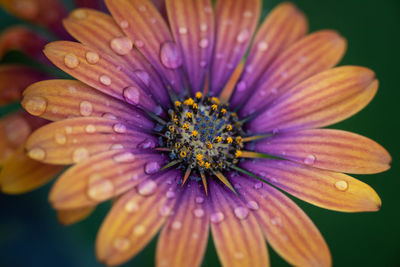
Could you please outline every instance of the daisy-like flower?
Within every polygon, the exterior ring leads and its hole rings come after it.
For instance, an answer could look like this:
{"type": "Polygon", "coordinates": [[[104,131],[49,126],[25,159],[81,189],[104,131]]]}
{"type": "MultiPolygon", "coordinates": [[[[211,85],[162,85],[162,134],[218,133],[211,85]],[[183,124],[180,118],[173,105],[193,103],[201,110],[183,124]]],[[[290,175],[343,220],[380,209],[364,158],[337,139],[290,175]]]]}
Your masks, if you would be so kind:
{"type": "Polygon", "coordinates": [[[324,30],[306,36],[307,22],[303,14],[291,4],[285,3],[275,8],[257,30],[261,7],[261,0],[218,0],[214,7],[210,0],[166,0],[168,23],[148,0],[105,0],[111,16],[91,9],[77,9],[64,22],[67,31],[80,42],[61,41],[48,44],[44,52],[51,62],[78,80],[49,80],[34,84],[25,91],[22,104],[29,113],[55,122],[42,127],[31,135],[26,144],[27,155],[41,162],[58,165],[73,165],[56,182],[50,194],[50,201],[55,209],[86,213],[103,201],[115,199],[113,206],[102,225],[96,243],[97,258],[108,265],[119,265],[133,257],[160,231],[156,255],[157,266],[197,266],[201,264],[210,229],[222,266],[269,266],[266,241],[290,264],[301,266],[330,266],[331,258],[327,245],[316,227],[299,207],[281,191],[323,208],[347,212],[374,211],[379,209],[381,202],[373,188],[343,173],[367,174],[387,171],[391,159],[386,150],[370,139],[348,132],[321,128],[348,118],[366,106],[377,92],[378,83],[372,70],[361,67],[347,66],[333,68],[345,53],[346,41],[334,31],[324,30]]]}

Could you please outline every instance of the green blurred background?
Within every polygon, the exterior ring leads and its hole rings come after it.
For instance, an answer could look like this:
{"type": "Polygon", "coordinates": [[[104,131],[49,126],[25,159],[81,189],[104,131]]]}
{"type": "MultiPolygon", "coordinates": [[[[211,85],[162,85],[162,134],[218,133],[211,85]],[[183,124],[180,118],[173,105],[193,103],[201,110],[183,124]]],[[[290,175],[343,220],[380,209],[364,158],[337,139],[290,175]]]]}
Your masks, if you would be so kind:
{"type": "MultiPolygon", "coordinates": [[[[381,210],[376,213],[347,214],[324,210],[296,200],[316,224],[324,236],[331,250],[334,266],[400,266],[400,210],[399,147],[400,113],[400,88],[399,84],[400,74],[400,1],[396,0],[300,0],[294,1],[308,17],[311,31],[328,28],[338,30],[348,41],[348,51],[340,65],[360,65],[368,67],[375,71],[380,82],[380,88],[376,97],[368,107],[355,116],[333,127],[352,131],[372,138],[388,149],[393,158],[392,169],[385,173],[367,176],[356,176],[372,186],[382,198],[383,205],[381,210]]],[[[38,266],[81,267],[101,266],[96,260],[94,254],[94,243],[97,230],[110,205],[104,203],[89,219],[73,226],[65,227],[58,224],[55,214],[51,209],[47,201],[47,195],[50,185],[36,191],[20,196],[8,196],[0,193],[0,267],[38,266]]],[[[154,266],[155,240],[138,256],[123,266],[154,266]]],[[[210,241],[203,266],[220,266],[213,246],[210,241]]],[[[0,11],[0,31],[20,21],[0,11]]],[[[270,249],[272,266],[288,266],[285,262],[270,249]]],[[[264,1],[263,17],[277,4],[281,2],[277,0],[264,1]]],[[[27,60],[17,54],[12,53],[2,61],[27,60]]],[[[0,110],[3,115],[17,106],[0,110]]]]}

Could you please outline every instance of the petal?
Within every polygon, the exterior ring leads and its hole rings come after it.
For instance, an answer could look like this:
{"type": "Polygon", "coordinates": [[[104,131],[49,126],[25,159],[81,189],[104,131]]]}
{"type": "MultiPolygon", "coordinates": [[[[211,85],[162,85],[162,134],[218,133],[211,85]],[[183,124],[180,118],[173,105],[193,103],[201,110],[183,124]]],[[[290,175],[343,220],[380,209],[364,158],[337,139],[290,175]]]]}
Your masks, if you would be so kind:
{"type": "Polygon", "coordinates": [[[177,198],[167,198],[166,193],[170,187],[177,187],[175,180],[178,175],[177,171],[170,171],[152,179],[148,180],[147,183],[153,185],[153,190],[146,193],[139,187],[127,193],[117,200],[100,228],[96,242],[96,251],[98,259],[107,265],[112,266],[122,264],[141,251],[156,234],[166,219],[166,216],[158,211],[164,206],[173,206],[177,198]]]}
{"type": "Polygon", "coordinates": [[[366,68],[353,66],[344,66],[325,71],[306,80],[290,90],[277,100],[267,109],[248,124],[248,129],[254,132],[270,132],[285,131],[299,129],[323,127],[343,120],[355,114],[366,106],[372,99],[376,93],[378,86],[378,82],[375,78],[374,72],[366,68]]]}
{"type": "Polygon", "coordinates": [[[346,49],[346,41],[336,32],[328,30],[324,30],[311,34],[295,43],[290,48],[285,51],[275,60],[264,74],[260,78],[257,84],[257,88],[251,96],[246,104],[240,112],[241,116],[246,116],[258,110],[262,110],[265,106],[291,88],[306,79],[320,72],[328,69],[336,65],[342,58],[346,49]]]}
{"type": "Polygon", "coordinates": [[[213,238],[218,255],[223,266],[241,267],[242,266],[258,266],[262,267],[269,266],[269,261],[267,249],[261,229],[253,214],[249,214],[248,210],[236,196],[224,186],[218,184],[210,180],[210,189],[211,199],[210,208],[212,212],[210,216],[212,233],[213,238]]]}
{"type": "MultiPolygon", "coordinates": [[[[200,266],[206,249],[209,233],[209,220],[208,211],[205,202],[205,198],[204,189],[199,187],[197,182],[193,182],[186,187],[179,198],[178,203],[175,210],[161,232],[157,246],[156,266],[163,266],[182,267],[191,266],[200,266]],[[173,246],[170,244],[176,244],[173,246]]],[[[171,196],[173,191],[169,191],[171,196]]],[[[165,212],[164,207],[161,211],[165,212]]]]}
{"type": "Polygon", "coordinates": [[[99,203],[112,198],[118,196],[132,188],[139,183],[146,179],[155,172],[157,172],[163,164],[164,160],[162,156],[154,153],[136,150],[114,150],[101,153],[76,165],[67,170],[56,182],[51,190],[49,198],[51,203],[55,209],[72,209],[93,206],[99,203]]]}
{"type": "Polygon", "coordinates": [[[232,97],[231,106],[235,107],[243,102],[243,100],[255,89],[254,87],[261,76],[265,73],[272,62],[281,52],[285,50],[293,43],[301,38],[306,34],[308,27],[308,23],[306,18],[302,12],[298,10],[294,4],[286,2],[281,4],[280,4],[271,11],[258,30],[251,47],[246,62],[246,70],[243,74],[238,84],[237,89],[232,97]]]}
{"type": "Polygon", "coordinates": [[[4,193],[11,194],[22,194],[33,190],[45,184],[55,177],[58,173],[62,171],[63,166],[47,165],[31,159],[26,155],[23,144],[5,163],[0,172],[1,189],[4,193]]]}
{"type": "Polygon", "coordinates": [[[61,20],[66,14],[66,9],[61,1],[57,0],[12,0],[14,1],[6,0],[0,0],[0,6],[4,8],[4,10],[17,17],[28,22],[43,26],[51,30],[55,33],[61,37],[66,37],[67,35],[62,26],[61,20]]]}
{"type": "Polygon", "coordinates": [[[183,59],[183,64],[193,93],[194,92],[203,90],[206,74],[207,66],[209,66],[214,45],[214,34],[215,34],[213,13],[206,11],[212,8],[211,0],[190,0],[186,1],[176,0],[167,0],[166,6],[172,31],[175,41],[181,52],[183,59]]]}
{"type": "Polygon", "coordinates": [[[74,0],[75,6],[78,7],[82,8],[83,7],[87,8],[91,8],[99,10],[103,8],[103,1],[101,0],[74,0]]]}
{"type": "Polygon", "coordinates": [[[283,160],[265,159],[246,161],[242,164],[244,168],[264,179],[269,183],[293,195],[298,198],[322,208],[346,212],[377,211],[381,205],[381,201],[378,195],[371,187],[364,183],[345,174],[322,170],[283,160]]]}
{"type": "Polygon", "coordinates": [[[387,151],[380,145],[368,138],[352,133],[340,130],[320,129],[311,129],[279,134],[273,136],[256,144],[255,150],[261,152],[291,160],[318,168],[340,172],[362,174],[369,174],[382,172],[390,168],[391,157],[387,151]]]}
{"type": "MultiPolygon", "coordinates": [[[[214,95],[218,95],[245,54],[247,50],[259,20],[261,9],[261,0],[238,0],[234,1],[228,0],[218,0],[216,4],[216,19],[215,23],[216,27],[216,39],[215,44],[214,57],[211,68],[211,91],[214,95]]],[[[206,10],[212,12],[211,8],[206,10]]]]}
{"type": "Polygon", "coordinates": [[[91,215],[95,208],[96,207],[84,207],[86,208],[82,208],[67,210],[59,210],[57,211],[57,215],[58,221],[62,224],[66,226],[74,224],[85,219],[89,216],[91,215]]]}
{"type": "Polygon", "coordinates": [[[97,51],[100,55],[104,53],[108,55],[121,64],[127,66],[134,71],[134,75],[130,76],[137,84],[142,84],[144,89],[154,95],[156,100],[166,107],[169,103],[169,98],[163,84],[155,70],[151,67],[147,60],[143,57],[137,49],[133,47],[130,49],[125,50],[116,45],[118,41],[125,40],[125,35],[121,30],[112,17],[104,13],[98,11],[87,9],[77,9],[68,18],[64,20],[64,25],[69,33],[80,42],[97,51]],[[87,15],[82,20],[82,13],[87,15]]]}
{"type": "Polygon", "coordinates": [[[27,86],[35,82],[42,80],[48,76],[32,68],[26,66],[5,64],[5,65],[0,66],[0,105],[6,105],[16,101],[19,101],[21,98],[23,90],[25,90],[27,86]]]}
{"type": "Polygon", "coordinates": [[[66,165],[79,162],[98,153],[114,149],[141,147],[154,148],[158,139],[148,134],[141,132],[129,125],[122,124],[122,123],[112,119],[89,117],[84,118],[75,118],[51,123],[35,131],[29,138],[26,144],[26,148],[30,157],[43,162],[51,164],[55,164],[66,165]]]}
{"type": "Polygon", "coordinates": [[[182,72],[180,68],[182,64],[182,59],[167,25],[159,12],[149,0],[133,0],[129,1],[121,0],[105,0],[107,6],[114,18],[121,27],[124,32],[134,43],[137,49],[141,52],[164,79],[164,83],[173,87],[177,92],[181,92],[184,88],[182,78],[182,72]]]}
{"type": "Polygon", "coordinates": [[[146,109],[152,111],[156,106],[154,101],[143,89],[144,85],[139,85],[131,78],[135,75],[128,65],[122,65],[114,58],[104,54],[100,55],[95,52],[91,48],[75,42],[60,41],[47,44],[44,52],[49,59],[58,67],[77,79],[102,92],[119,99],[127,101],[129,103],[146,109]],[[90,63],[90,57],[87,56],[89,52],[97,54],[96,60],[95,64],[90,63]]]}
{"type": "Polygon", "coordinates": [[[27,54],[28,55],[43,62],[44,61],[48,63],[47,59],[43,55],[42,51],[45,45],[48,41],[45,37],[23,26],[14,26],[8,28],[1,33],[0,38],[0,59],[8,52],[13,50],[17,50],[27,54]]]}
{"type": "Polygon", "coordinates": [[[252,183],[245,177],[232,178],[232,181],[240,183],[241,187],[240,192],[248,206],[253,212],[266,236],[268,243],[287,261],[292,265],[299,266],[331,266],[331,256],[327,245],[321,234],[313,223],[303,211],[290,199],[278,190],[266,184],[262,184],[258,182],[252,183]]]}
{"type": "Polygon", "coordinates": [[[24,92],[24,96],[22,102],[23,107],[29,112],[34,115],[42,117],[49,120],[56,121],[74,117],[85,116],[114,118],[144,129],[152,129],[154,126],[154,122],[148,118],[146,114],[140,110],[130,105],[102,93],[76,80],[46,80],[34,84],[28,87],[24,92]],[[38,109],[34,103],[38,103],[38,99],[44,99],[45,104],[45,108],[38,109]]]}

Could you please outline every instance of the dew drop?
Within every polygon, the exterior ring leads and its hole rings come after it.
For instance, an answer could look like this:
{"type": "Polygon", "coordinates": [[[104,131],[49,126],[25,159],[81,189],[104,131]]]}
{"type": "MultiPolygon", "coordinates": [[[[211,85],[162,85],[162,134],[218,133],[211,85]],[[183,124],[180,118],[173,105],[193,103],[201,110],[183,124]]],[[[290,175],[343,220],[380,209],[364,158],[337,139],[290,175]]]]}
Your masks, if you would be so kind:
{"type": "Polygon", "coordinates": [[[140,8],[138,8],[140,12],[145,12],[147,10],[146,6],[142,5],[140,6],[138,7],[140,8]]]}
{"type": "Polygon", "coordinates": [[[254,188],[257,189],[261,189],[263,185],[261,182],[258,182],[254,184],[254,188]]]}
{"type": "Polygon", "coordinates": [[[207,61],[203,60],[201,61],[200,62],[200,67],[205,68],[207,65],[207,61]]]}
{"type": "Polygon", "coordinates": [[[134,72],[137,77],[147,86],[151,85],[150,84],[150,77],[149,73],[145,72],[147,71],[140,70],[138,70],[134,72]]]}
{"type": "Polygon", "coordinates": [[[86,19],[88,15],[86,11],[82,9],[77,9],[79,10],[74,11],[72,14],[74,18],[79,19],[86,19]]]}
{"type": "Polygon", "coordinates": [[[240,81],[237,85],[237,90],[240,92],[244,92],[242,91],[246,90],[247,86],[245,81],[240,81]]]}
{"type": "Polygon", "coordinates": [[[130,87],[126,87],[123,91],[123,95],[126,101],[134,105],[138,105],[140,102],[140,92],[138,88],[134,86],[128,86],[130,87]]]}
{"type": "Polygon", "coordinates": [[[250,34],[248,30],[247,29],[243,29],[245,30],[242,30],[239,34],[236,39],[238,43],[242,43],[246,41],[249,38],[250,34]]]}
{"type": "Polygon", "coordinates": [[[172,208],[170,206],[164,205],[160,207],[159,212],[161,216],[166,217],[171,215],[172,213],[172,208]]]}
{"type": "Polygon", "coordinates": [[[77,148],[73,153],[73,157],[72,155],[73,162],[77,163],[82,161],[83,160],[87,159],[89,157],[89,153],[87,149],[83,147],[79,148],[77,148]]]}
{"type": "Polygon", "coordinates": [[[110,113],[105,113],[101,116],[108,119],[117,120],[117,117],[114,115],[110,113]]]}
{"type": "Polygon", "coordinates": [[[137,148],[144,149],[154,148],[156,146],[155,142],[150,139],[145,139],[145,140],[137,145],[137,148]]]}
{"type": "Polygon", "coordinates": [[[181,35],[183,35],[187,34],[188,31],[186,27],[179,27],[179,30],[178,30],[181,35]]]}
{"type": "Polygon", "coordinates": [[[71,126],[67,126],[66,125],[65,130],[67,134],[71,134],[73,132],[73,128],[71,126]]]}
{"type": "Polygon", "coordinates": [[[163,110],[161,106],[159,105],[157,105],[154,109],[154,113],[157,115],[161,115],[163,110]]]}
{"type": "Polygon", "coordinates": [[[243,14],[243,17],[250,18],[253,16],[253,12],[251,11],[247,11],[249,10],[245,11],[243,14]]]}
{"type": "Polygon", "coordinates": [[[206,32],[208,28],[207,24],[203,23],[200,25],[200,31],[202,32],[206,32]]]}
{"type": "Polygon", "coordinates": [[[135,46],[139,48],[143,47],[144,46],[144,42],[140,40],[136,40],[135,42],[135,46]]]}
{"type": "Polygon", "coordinates": [[[245,219],[247,218],[249,213],[248,211],[249,210],[244,207],[238,207],[234,209],[234,213],[237,218],[241,220],[245,219]]]}
{"type": "Polygon", "coordinates": [[[179,221],[174,221],[171,226],[173,228],[171,229],[177,230],[181,229],[182,225],[183,224],[179,221]]]}
{"type": "Polygon", "coordinates": [[[348,188],[348,182],[343,180],[339,180],[341,181],[337,181],[335,182],[335,186],[338,190],[342,191],[346,191],[348,188]]]}
{"type": "Polygon", "coordinates": [[[30,158],[34,159],[35,160],[43,160],[45,158],[46,154],[46,153],[43,149],[39,148],[36,148],[29,150],[28,154],[30,158]]]}
{"type": "Polygon", "coordinates": [[[85,56],[88,63],[91,64],[95,64],[99,62],[100,58],[99,54],[95,52],[89,52],[91,51],[87,52],[85,56]]]}
{"type": "Polygon", "coordinates": [[[38,96],[34,96],[32,97],[27,97],[23,99],[25,109],[31,114],[35,116],[39,116],[43,114],[45,111],[47,107],[47,102],[45,98],[38,96]]]}
{"type": "Polygon", "coordinates": [[[113,130],[117,133],[126,133],[127,129],[125,125],[121,123],[118,123],[113,126],[113,130]]]}
{"type": "Polygon", "coordinates": [[[89,116],[91,115],[93,111],[93,107],[91,103],[87,101],[82,101],[80,104],[80,114],[83,116],[89,116]]]}
{"type": "Polygon", "coordinates": [[[160,166],[158,162],[148,162],[150,163],[146,163],[144,169],[145,167],[145,173],[148,174],[153,174],[157,172],[158,170],[159,172],[160,166]]]}
{"type": "Polygon", "coordinates": [[[89,177],[88,186],[88,193],[89,197],[97,201],[102,201],[107,199],[113,196],[114,194],[114,186],[111,181],[107,179],[103,179],[101,175],[99,174],[93,174],[93,175],[89,177]]]}
{"type": "Polygon", "coordinates": [[[124,20],[120,22],[120,27],[123,29],[125,29],[129,27],[129,22],[125,20],[124,20]]]}
{"type": "Polygon", "coordinates": [[[119,163],[123,163],[132,162],[136,159],[136,157],[133,153],[129,152],[125,152],[125,153],[115,155],[113,158],[115,162],[119,163]]]}
{"type": "Polygon", "coordinates": [[[166,193],[166,197],[169,199],[171,199],[175,197],[176,195],[174,191],[169,191],[166,193]]]}
{"type": "Polygon", "coordinates": [[[113,244],[115,249],[120,252],[122,252],[126,251],[130,248],[131,244],[131,241],[129,239],[125,238],[119,238],[115,240],[113,244]]]}
{"type": "Polygon", "coordinates": [[[234,258],[238,260],[243,259],[244,258],[244,254],[241,252],[235,252],[234,254],[234,258]]]}
{"type": "Polygon", "coordinates": [[[75,54],[69,53],[64,56],[64,63],[68,68],[73,69],[79,66],[79,62],[80,63],[78,58],[75,54]]]}
{"type": "Polygon", "coordinates": [[[143,225],[137,225],[135,228],[134,226],[133,233],[135,236],[139,236],[143,235],[146,231],[146,227],[143,225]]]}
{"type": "Polygon", "coordinates": [[[126,212],[131,213],[137,212],[139,210],[139,206],[135,200],[132,199],[130,200],[125,204],[124,208],[126,212]]]}
{"type": "Polygon", "coordinates": [[[203,209],[199,208],[198,209],[194,209],[193,214],[194,212],[194,216],[198,218],[202,218],[203,217],[205,213],[203,209]]]}
{"type": "Polygon", "coordinates": [[[111,40],[110,45],[113,51],[119,55],[126,55],[132,50],[133,46],[133,44],[131,40],[127,37],[118,37],[111,40]]]}
{"type": "Polygon", "coordinates": [[[211,222],[216,223],[216,224],[222,222],[224,219],[224,214],[221,212],[216,212],[212,214],[211,214],[210,218],[211,222]]]}
{"type": "Polygon", "coordinates": [[[209,42],[207,38],[202,38],[204,39],[201,39],[199,43],[199,47],[204,49],[208,47],[209,43],[209,42]]]}
{"type": "Polygon", "coordinates": [[[257,210],[259,209],[259,205],[258,204],[256,201],[250,201],[248,202],[247,203],[247,207],[252,210],[257,210]]]}
{"type": "Polygon", "coordinates": [[[195,198],[195,202],[199,204],[205,203],[204,202],[204,198],[200,196],[199,196],[195,198]]]}
{"type": "Polygon", "coordinates": [[[282,227],[283,225],[281,218],[277,217],[273,218],[271,218],[271,224],[277,226],[282,227]]]}
{"type": "Polygon", "coordinates": [[[162,63],[166,68],[175,69],[179,68],[182,64],[182,59],[180,55],[177,47],[175,43],[168,41],[164,42],[161,46],[160,55],[160,59],[162,63]]]}
{"type": "Polygon", "coordinates": [[[258,51],[264,52],[265,51],[269,48],[269,46],[267,42],[263,41],[262,41],[258,43],[257,47],[258,51]]]}
{"type": "Polygon", "coordinates": [[[56,133],[54,137],[55,138],[55,142],[60,145],[66,144],[67,140],[67,137],[62,133],[56,133]]]}
{"type": "Polygon", "coordinates": [[[95,133],[96,131],[96,127],[94,125],[90,124],[86,126],[85,131],[88,133],[95,133]]]}
{"type": "Polygon", "coordinates": [[[124,148],[125,147],[121,144],[113,144],[110,148],[110,150],[120,150],[124,148]]]}
{"type": "Polygon", "coordinates": [[[307,155],[303,162],[305,163],[303,164],[309,165],[313,165],[315,163],[316,157],[314,155],[310,154],[308,155],[307,155]]]}
{"type": "Polygon", "coordinates": [[[157,183],[152,180],[148,179],[149,180],[146,180],[140,184],[139,183],[138,189],[138,193],[144,196],[148,196],[154,194],[157,188],[157,183]]]}
{"type": "Polygon", "coordinates": [[[99,79],[100,83],[104,84],[102,85],[110,86],[112,82],[110,77],[106,75],[101,75],[99,79]]]}

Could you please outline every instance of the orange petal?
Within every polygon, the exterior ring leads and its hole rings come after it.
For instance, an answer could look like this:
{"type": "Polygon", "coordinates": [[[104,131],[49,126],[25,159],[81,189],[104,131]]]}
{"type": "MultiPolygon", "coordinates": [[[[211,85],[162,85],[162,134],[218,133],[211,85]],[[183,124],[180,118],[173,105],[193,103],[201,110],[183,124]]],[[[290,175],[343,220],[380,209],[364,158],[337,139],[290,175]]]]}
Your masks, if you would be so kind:
{"type": "Polygon", "coordinates": [[[313,129],[311,130],[304,130],[287,133],[277,134],[256,144],[255,149],[257,151],[284,158],[315,167],[339,172],[363,174],[369,174],[382,172],[390,168],[391,157],[387,151],[380,145],[368,138],[352,133],[339,130],[321,129],[313,129]]]}
{"type": "MultiPolygon", "coordinates": [[[[261,7],[261,0],[238,0],[234,1],[228,0],[218,0],[216,4],[215,16],[216,36],[213,60],[210,71],[211,83],[211,91],[216,95],[218,95],[245,54],[251,41],[260,17],[261,7]]],[[[205,12],[213,12],[210,6],[205,12]]]]}
{"type": "Polygon", "coordinates": [[[245,177],[233,177],[232,180],[241,186],[240,192],[244,202],[252,212],[256,218],[265,234],[268,242],[273,248],[280,255],[293,266],[331,266],[331,256],[326,242],[317,228],[309,218],[293,201],[278,190],[267,184],[263,184],[258,181],[253,182],[245,177]]]}
{"type": "Polygon", "coordinates": [[[267,70],[275,58],[292,44],[301,38],[306,34],[308,27],[308,23],[304,14],[292,3],[285,2],[280,4],[271,11],[258,30],[246,61],[246,70],[243,75],[238,84],[237,89],[232,97],[231,106],[235,107],[243,102],[250,93],[254,91],[254,87],[259,79],[267,70]]]}
{"type": "Polygon", "coordinates": [[[0,67],[0,105],[6,105],[16,101],[19,101],[21,98],[23,90],[25,90],[27,86],[35,82],[45,79],[47,76],[40,72],[27,66],[5,64],[0,67]]]}
{"type": "Polygon", "coordinates": [[[101,0],[74,0],[75,6],[82,8],[83,7],[96,9],[100,10],[103,6],[103,1],[101,0]]]}
{"type": "Polygon", "coordinates": [[[171,171],[156,178],[147,181],[147,186],[152,185],[151,190],[145,190],[139,186],[139,187],[127,193],[120,198],[116,202],[104,221],[99,231],[96,243],[96,252],[99,260],[109,266],[114,266],[119,265],[125,262],[141,251],[156,234],[166,219],[166,214],[160,211],[165,208],[172,207],[177,198],[168,198],[167,193],[168,189],[172,187],[176,190],[177,185],[175,179],[177,172],[171,171]]]}
{"type": "MultiPolygon", "coordinates": [[[[200,266],[207,246],[207,242],[209,234],[209,220],[208,211],[205,200],[206,196],[199,187],[196,181],[185,188],[180,198],[175,210],[161,232],[157,246],[157,254],[156,258],[157,266],[174,267],[200,266]],[[173,246],[170,244],[176,244],[173,246]]],[[[169,191],[170,196],[175,192],[169,191]]],[[[166,212],[163,208],[162,212],[166,212]]]]}
{"type": "Polygon", "coordinates": [[[141,128],[150,129],[154,127],[154,122],[146,117],[146,114],[140,110],[130,105],[102,93],[76,80],[46,80],[31,85],[24,91],[22,104],[25,109],[33,115],[40,116],[49,120],[56,121],[73,117],[77,117],[84,116],[114,118],[132,124],[141,128]],[[33,104],[38,102],[38,99],[43,99],[42,102],[45,102],[45,108],[39,109],[33,104]]]}
{"type": "Polygon", "coordinates": [[[283,95],[278,99],[267,109],[248,124],[248,129],[256,133],[265,132],[275,132],[299,129],[323,127],[343,120],[355,114],[366,106],[372,99],[375,95],[378,87],[378,82],[375,78],[374,72],[366,68],[353,66],[344,66],[328,70],[314,76],[304,81],[283,95]]]}
{"type": "Polygon", "coordinates": [[[45,184],[55,177],[58,173],[62,171],[63,166],[47,165],[31,159],[26,154],[23,145],[4,163],[4,165],[0,172],[1,189],[4,193],[11,194],[22,194],[33,190],[45,184]]]}
{"type": "Polygon", "coordinates": [[[163,84],[155,70],[150,65],[143,55],[134,47],[127,50],[122,50],[117,46],[118,40],[122,40],[126,38],[120,27],[111,16],[95,10],[85,9],[77,9],[66,19],[64,20],[64,24],[69,33],[81,43],[96,50],[100,54],[104,53],[111,56],[118,62],[129,67],[134,70],[135,75],[131,76],[137,84],[142,84],[144,89],[149,90],[161,104],[168,105],[169,101],[167,93],[163,84]],[[82,13],[86,14],[86,18],[82,19],[82,13]]]}
{"type": "Polygon", "coordinates": [[[116,150],[105,152],[95,156],[76,165],[67,170],[56,182],[51,190],[49,198],[51,203],[55,209],[72,209],[93,206],[99,203],[117,196],[125,192],[144,180],[154,173],[158,171],[163,164],[164,160],[161,155],[142,151],[126,150],[116,150]]]}
{"type": "Polygon", "coordinates": [[[66,210],[59,210],[57,211],[57,215],[58,221],[62,224],[66,226],[74,224],[83,220],[87,218],[87,217],[91,215],[95,208],[96,207],[87,207],[83,208],[74,209],[66,210]]]}
{"type": "Polygon", "coordinates": [[[210,9],[212,5],[210,0],[190,0],[186,1],[176,0],[167,0],[166,5],[171,29],[175,40],[181,52],[183,59],[183,63],[192,91],[192,92],[201,91],[204,86],[205,79],[207,72],[207,68],[210,64],[214,43],[215,30],[214,29],[214,17],[212,12],[205,12],[205,10],[210,9]]]}
{"type": "Polygon", "coordinates": [[[269,266],[269,261],[267,248],[264,239],[263,234],[256,219],[235,195],[225,187],[217,184],[213,181],[210,181],[210,193],[212,202],[210,206],[211,210],[211,215],[210,215],[212,234],[217,253],[223,266],[241,267],[244,266],[262,267],[269,266]]]}
{"type": "Polygon", "coordinates": [[[96,154],[113,149],[130,148],[142,147],[142,145],[148,148],[154,148],[156,143],[157,139],[149,134],[143,133],[132,127],[112,119],[89,117],[84,118],[74,118],[51,123],[39,129],[32,134],[27,141],[26,146],[29,156],[34,159],[47,163],[65,165],[76,163],[96,154]]]}
{"type": "Polygon", "coordinates": [[[168,26],[161,15],[153,4],[148,0],[134,0],[130,1],[120,0],[106,0],[105,2],[115,20],[121,27],[123,31],[134,43],[136,47],[146,58],[157,71],[161,75],[165,78],[164,82],[170,85],[178,92],[182,92],[184,88],[183,82],[181,78],[183,74],[181,70],[182,63],[182,59],[171,34],[168,26]]]}
{"type": "Polygon", "coordinates": [[[333,210],[347,212],[376,211],[380,209],[381,201],[378,195],[371,187],[364,183],[345,174],[328,171],[310,167],[289,161],[269,159],[259,159],[252,161],[247,161],[242,164],[242,167],[264,179],[269,183],[305,201],[320,207],[333,210]]]}
{"type": "Polygon", "coordinates": [[[346,49],[346,41],[336,32],[328,30],[324,30],[309,35],[298,41],[278,56],[259,80],[257,84],[257,87],[240,113],[242,116],[246,116],[258,110],[262,110],[265,106],[291,88],[306,79],[316,74],[335,66],[342,58],[346,49]]]}
{"type": "Polygon", "coordinates": [[[124,100],[133,105],[139,106],[152,111],[156,105],[154,101],[146,92],[143,87],[136,83],[132,78],[135,74],[129,66],[125,65],[121,65],[119,61],[110,56],[104,54],[99,55],[94,49],[75,42],[59,41],[47,45],[44,52],[51,61],[60,68],[74,77],[90,86],[118,99],[124,100]],[[97,57],[94,65],[92,59],[92,57],[97,57]]]}

